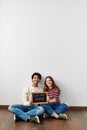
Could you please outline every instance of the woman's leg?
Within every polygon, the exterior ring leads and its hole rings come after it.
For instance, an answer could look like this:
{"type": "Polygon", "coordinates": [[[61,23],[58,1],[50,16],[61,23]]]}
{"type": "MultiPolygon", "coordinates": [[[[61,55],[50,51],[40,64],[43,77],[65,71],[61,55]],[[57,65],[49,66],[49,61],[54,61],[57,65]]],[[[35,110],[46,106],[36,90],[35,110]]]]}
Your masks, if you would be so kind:
{"type": "Polygon", "coordinates": [[[51,106],[50,102],[49,104],[43,104],[42,106],[45,110],[45,112],[51,116],[57,117],[55,116],[59,117],[57,115],[51,106]]]}
{"type": "Polygon", "coordinates": [[[67,119],[67,115],[62,113],[66,112],[68,109],[68,105],[67,105],[63,103],[62,104],[58,103],[54,103],[54,105],[52,106],[55,111],[55,112],[58,116],[58,119],[65,120],[67,119]]]}
{"type": "Polygon", "coordinates": [[[64,103],[55,103],[54,107],[55,111],[57,114],[61,114],[62,112],[62,114],[66,112],[68,109],[69,108],[68,105],[67,105],[64,103]]]}

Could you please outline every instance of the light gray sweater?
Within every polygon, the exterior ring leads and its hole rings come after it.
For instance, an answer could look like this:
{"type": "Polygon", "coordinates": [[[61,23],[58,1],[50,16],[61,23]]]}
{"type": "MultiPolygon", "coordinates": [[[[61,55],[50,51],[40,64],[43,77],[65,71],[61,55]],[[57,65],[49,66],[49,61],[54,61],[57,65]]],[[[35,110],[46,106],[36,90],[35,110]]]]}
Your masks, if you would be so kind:
{"type": "Polygon", "coordinates": [[[42,85],[38,85],[37,87],[32,87],[34,86],[30,85],[29,86],[24,88],[23,95],[23,105],[29,105],[30,106],[29,102],[29,98],[33,97],[32,96],[32,92],[43,92],[43,88],[42,85]]]}

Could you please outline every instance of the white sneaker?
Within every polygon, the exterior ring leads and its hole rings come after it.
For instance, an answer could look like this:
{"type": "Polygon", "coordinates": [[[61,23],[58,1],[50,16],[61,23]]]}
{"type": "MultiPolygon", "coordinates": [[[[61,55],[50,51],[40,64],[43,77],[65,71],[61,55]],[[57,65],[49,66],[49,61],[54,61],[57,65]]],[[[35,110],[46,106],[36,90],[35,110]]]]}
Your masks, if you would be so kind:
{"type": "Polygon", "coordinates": [[[40,123],[39,117],[37,116],[33,116],[35,117],[30,117],[30,120],[31,122],[40,123]]]}
{"type": "Polygon", "coordinates": [[[14,118],[13,116],[15,122],[17,122],[21,120],[20,118],[15,115],[14,114],[14,118]]]}
{"type": "Polygon", "coordinates": [[[51,118],[49,117],[51,116],[46,113],[44,113],[43,116],[44,120],[46,118],[51,118]]]}
{"type": "Polygon", "coordinates": [[[14,120],[16,123],[16,116],[15,114],[13,118],[14,120]]]}
{"type": "Polygon", "coordinates": [[[47,118],[46,117],[46,113],[43,114],[43,119],[47,118]]]}

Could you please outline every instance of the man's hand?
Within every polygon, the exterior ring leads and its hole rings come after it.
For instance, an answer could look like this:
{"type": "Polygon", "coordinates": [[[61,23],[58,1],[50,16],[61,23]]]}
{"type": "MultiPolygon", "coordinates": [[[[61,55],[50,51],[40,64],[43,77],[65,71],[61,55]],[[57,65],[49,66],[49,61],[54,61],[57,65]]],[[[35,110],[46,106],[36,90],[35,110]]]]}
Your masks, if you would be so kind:
{"type": "Polygon", "coordinates": [[[33,102],[32,98],[29,98],[29,103],[31,106],[33,102]]]}

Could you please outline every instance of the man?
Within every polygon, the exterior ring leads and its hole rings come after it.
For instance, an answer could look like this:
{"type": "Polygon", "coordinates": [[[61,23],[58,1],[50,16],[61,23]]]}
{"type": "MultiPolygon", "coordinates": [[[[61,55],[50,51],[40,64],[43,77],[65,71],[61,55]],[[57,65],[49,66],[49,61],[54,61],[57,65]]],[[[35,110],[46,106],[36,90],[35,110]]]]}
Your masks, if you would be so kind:
{"type": "Polygon", "coordinates": [[[29,87],[25,88],[23,94],[23,105],[18,105],[20,104],[16,105],[11,105],[8,107],[8,111],[12,112],[14,115],[14,121],[17,121],[17,117],[18,117],[23,120],[26,121],[30,120],[30,121],[38,123],[40,123],[39,117],[38,116],[43,114],[44,112],[44,108],[41,106],[36,105],[32,103],[32,92],[41,92],[43,91],[43,87],[39,85],[39,83],[41,79],[41,74],[36,72],[31,76],[32,82],[31,86],[30,84],[29,87]]]}

